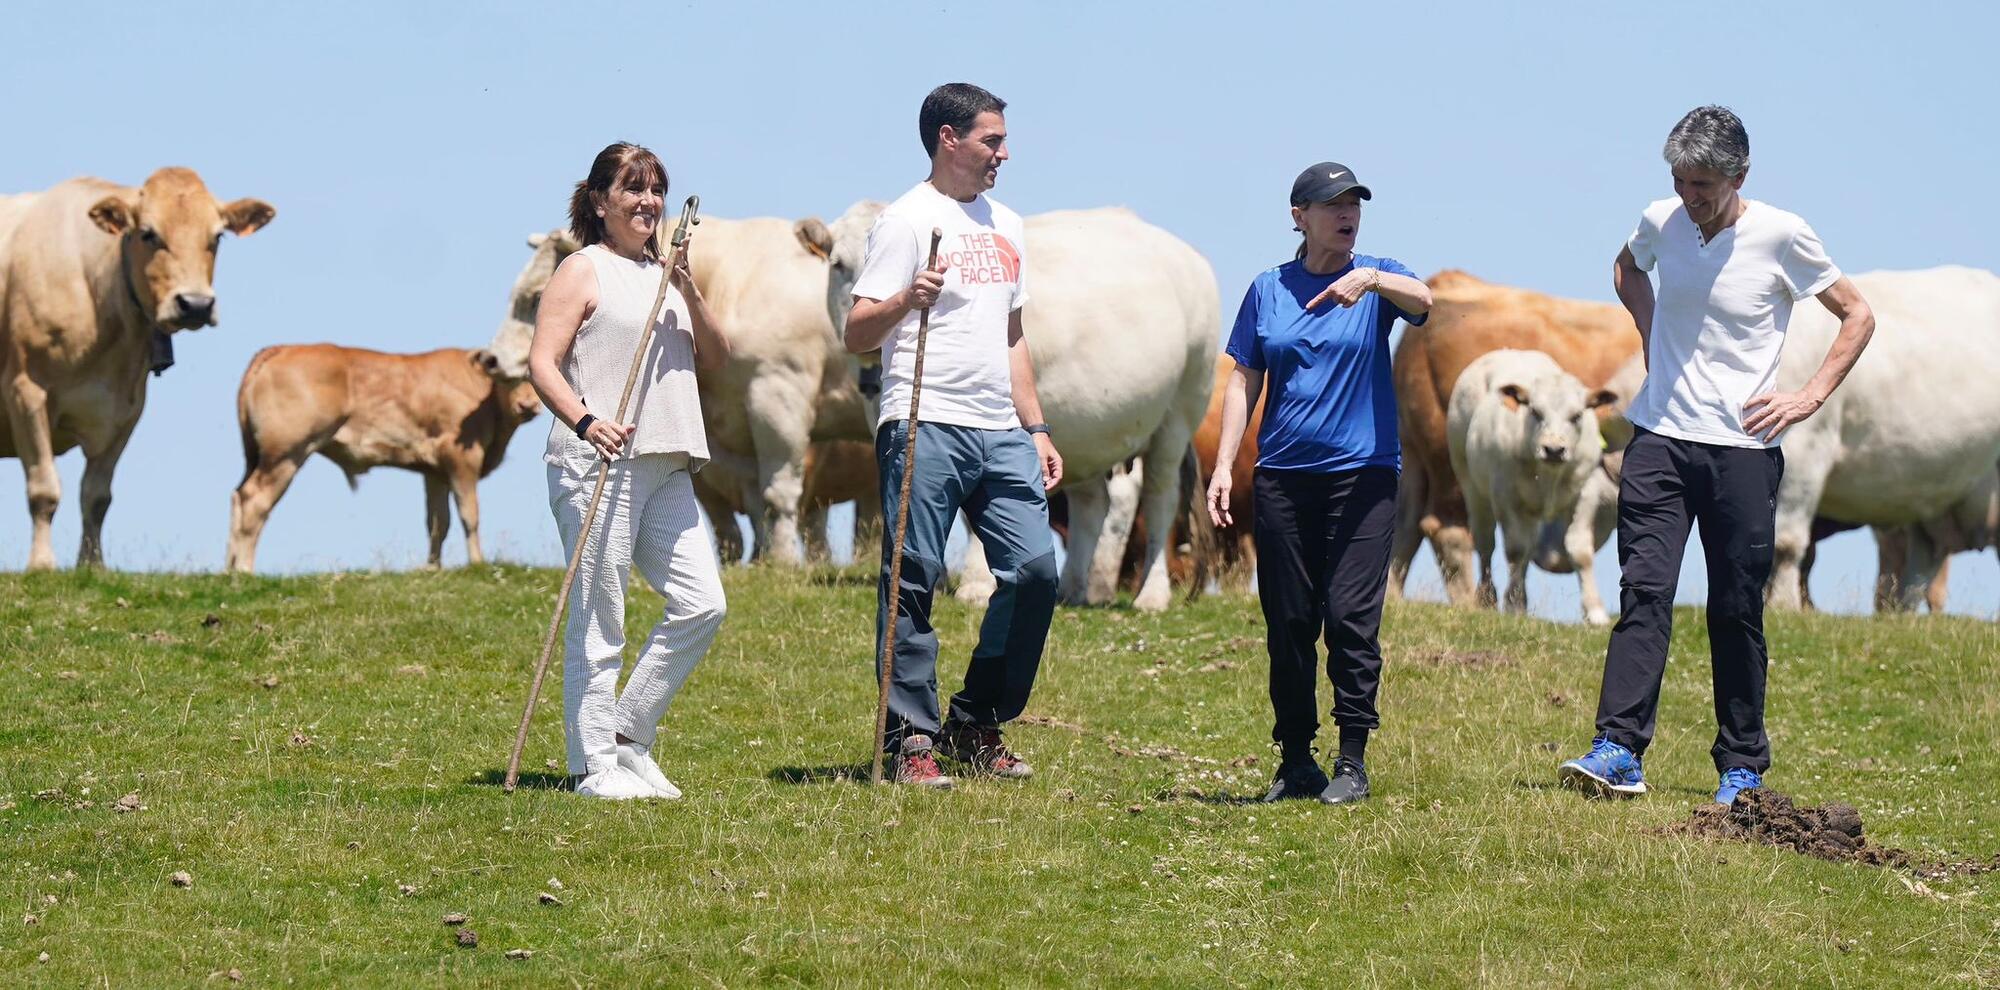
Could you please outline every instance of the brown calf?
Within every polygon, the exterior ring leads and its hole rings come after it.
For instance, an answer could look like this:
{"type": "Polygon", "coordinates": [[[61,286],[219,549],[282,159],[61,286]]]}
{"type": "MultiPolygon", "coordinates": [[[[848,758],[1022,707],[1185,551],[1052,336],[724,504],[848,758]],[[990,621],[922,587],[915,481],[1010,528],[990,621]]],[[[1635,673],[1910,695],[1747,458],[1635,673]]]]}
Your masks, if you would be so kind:
{"type": "Polygon", "coordinates": [[[353,485],[358,475],[377,465],[405,468],[422,474],[426,484],[430,565],[437,567],[448,526],[447,488],[456,499],[467,542],[469,563],[484,562],[478,535],[477,481],[498,468],[515,428],[535,416],[540,404],[528,382],[498,377],[498,363],[489,351],[448,348],[409,356],[319,343],[266,348],[252,358],[239,389],[238,410],[247,474],[233,494],[226,570],[252,572],[256,545],[268,516],[305,461],[317,452],[338,464],[353,485]]]}

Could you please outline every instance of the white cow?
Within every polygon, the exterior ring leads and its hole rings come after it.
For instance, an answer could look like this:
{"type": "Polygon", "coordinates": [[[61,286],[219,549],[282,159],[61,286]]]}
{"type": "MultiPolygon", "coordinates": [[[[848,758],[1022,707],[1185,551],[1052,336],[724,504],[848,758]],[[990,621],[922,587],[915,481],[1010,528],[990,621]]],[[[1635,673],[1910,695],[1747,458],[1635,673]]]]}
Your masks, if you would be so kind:
{"type": "MultiPolygon", "coordinates": [[[[1069,494],[1070,530],[1059,596],[1070,603],[1103,603],[1115,595],[1117,569],[1133,519],[1130,509],[1112,514],[1111,472],[1136,456],[1139,470],[1122,473],[1117,482],[1137,488],[1136,503],[1148,520],[1172,520],[1179,506],[1182,463],[1208,403],[1221,324],[1216,283],[1209,264],[1189,246],[1122,208],[1043,213],[1026,219],[1028,303],[1023,315],[1044,416],[1065,459],[1064,491],[1069,494]]],[[[826,308],[838,326],[843,326],[870,229],[884,204],[862,201],[833,224],[826,308]]],[[[1149,526],[1137,608],[1163,610],[1171,599],[1165,550],[1171,526],[1149,526]]],[[[975,539],[960,581],[960,598],[983,602],[993,586],[975,539]]]]}
{"type": "Polygon", "coordinates": [[[1568,520],[1543,525],[1534,558],[1535,565],[1551,573],[1567,574],[1575,571],[1578,554],[1593,559],[1615,530],[1623,455],[1634,434],[1634,428],[1623,414],[1645,379],[1644,355],[1634,355],[1603,386],[1613,397],[1610,414],[1599,418],[1599,433],[1604,447],[1598,470],[1590,474],[1578,496],[1574,513],[1568,520]]]}
{"type": "MultiPolygon", "coordinates": [[[[1988,472],[1961,500],[1942,515],[1906,526],[1876,526],[1873,531],[1878,545],[1879,564],[1875,598],[1877,613],[1913,611],[1927,603],[1934,614],[1942,612],[1946,596],[1942,583],[1951,554],[2000,547],[2000,472],[1988,472]]],[[[1802,567],[1802,584],[1808,575],[1802,567]]]]}
{"type": "MultiPolygon", "coordinates": [[[[1964,498],[1941,515],[1912,525],[1871,527],[1879,551],[1875,606],[1878,613],[1913,610],[1919,603],[1928,603],[1933,612],[1943,612],[1944,594],[1942,585],[1949,555],[1992,548],[2000,538],[2000,471],[1988,473],[1964,498]],[[1913,528],[1921,528],[1932,556],[1912,560],[1909,547],[1913,528]]],[[[1574,569],[1570,546],[1601,549],[1615,528],[1623,451],[1633,435],[1633,427],[1622,414],[1646,376],[1643,357],[1635,356],[1605,386],[1618,396],[1612,415],[1599,421],[1606,448],[1600,470],[1591,476],[1578,499],[1576,512],[1568,525],[1544,525],[1535,558],[1536,566],[1554,573],[1571,573],[1574,569]]],[[[1812,531],[1813,544],[1833,534],[1860,526],[1816,515],[1812,531]]],[[[1814,557],[1810,543],[1799,568],[1802,607],[1812,608],[1808,582],[1814,557]]]]}
{"type": "MultiPolygon", "coordinates": [[[[1464,493],[1480,574],[1479,597],[1482,605],[1495,601],[1491,559],[1496,520],[1502,532],[1511,575],[1505,604],[1510,611],[1527,611],[1526,571],[1544,525],[1571,526],[1584,485],[1598,471],[1603,446],[1594,409],[1616,399],[1609,390],[1589,391],[1543,352],[1505,349],[1486,353],[1466,368],[1453,387],[1447,413],[1447,431],[1452,467],[1464,493]]],[[[1595,586],[1592,562],[1594,546],[1586,543],[1568,546],[1578,578],[1587,621],[1602,625],[1609,621],[1595,586]]]]}
{"type": "MultiPolygon", "coordinates": [[[[711,312],[731,339],[731,354],[722,371],[700,376],[699,386],[712,463],[697,476],[697,487],[729,484],[731,492],[706,492],[702,503],[714,513],[724,506],[741,507],[752,523],[756,556],[781,563],[800,564],[800,518],[807,450],[816,440],[872,439],[854,377],[853,362],[835,336],[824,305],[828,235],[820,220],[732,219],[704,217],[691,242],[691,268],[711,312]]],[[[524,369],[541,292],[561,259],[578,247],[566,231],[530,236],[534,253],[511,289],[510,311],[489,346],[506,375],[524,369]]],[[[723,513],[714,522],[733,532],[733,516],[723,513]]]]}
{"type": "MultiPolygon", "coordinates": [[[[1809,545],[1814,515],[1880,527],[1921,523],[1948,515],[1990,477],[2000,456],[2000,304],[2000,276],[1966,267],[1947,266],[1921,271],[1867,273],[1852,279],[1874,312],[1878,329],[1844,384],[1815,415],[1784,436],[1785,471],[1778,496],[1775,561],[1768,602],[1775,608],[1801,607],[1800,560],[1809,545]]],[[[1793,315],[1780,364],[1779,388],[1800,389],[1819,366],[1834,336],[1838,323],[1817,303],[1803,303],[1793,315]]],[[[1943,557],[1923,527],[1914,527],[1902,587],[1906,603],[1917,602],[1943,557]]]]}
{"type": "MultiPolygon", "coordinates": [[[[1784,437],[1786,465],[1778,502],[1778,527],[1769,602],[1779,608],[1810,607],[1804,583],[1816,520],[1873,526],[1880,551],[1877,608],[1911,610],[1922,604],[1949,554],[1993,545],[1992,529],[1983,527],[1993,499],[1994,471],[1988,466],[2000,449],[2000,394],[1989,384],[2000,379],[2000,278],[1979,270],[1950,266],[1923,271],[1867,273],[1854,279],[1876,315],[1878,329],[1856,367],[1823,409],[1784,437]]],[[[1613,454],[1580,496],[1574,525],[1567,531],[1545,530],[1536,563],[1551,572],[1571,570],[1569,545],[1579,545],[1580,531],[1589,530],[1598,548],[1615,526],[1618,458],[1613,454]]],[[[1837,322],[1816,302],[1795,310],[1781,361],[1779,388],[1797,389],[1818,369],[1837,329],[1837,322]]],[[[1633,360],[1609,384],[1625,404],[1645,374],[1641,358],[1633,360]]],[[[1605,424],[1609,450],[1623,447],[1608,431],[1630,425],[1616,416],[1605,424]]]]}

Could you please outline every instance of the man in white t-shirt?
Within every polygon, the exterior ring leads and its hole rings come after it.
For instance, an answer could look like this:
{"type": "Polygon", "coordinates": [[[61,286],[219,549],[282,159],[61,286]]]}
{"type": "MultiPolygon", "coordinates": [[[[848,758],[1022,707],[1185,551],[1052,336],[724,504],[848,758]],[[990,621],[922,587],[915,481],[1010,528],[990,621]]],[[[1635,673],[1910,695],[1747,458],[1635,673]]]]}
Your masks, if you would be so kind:
{"type": "Polygon", "coordinates": [[[1664,148],[1678,198],[1654,202],[1645,211],[1614,267],[1614,289],[1635,320],[1645,347],[1648,377],[1626,413],[1638,432],[1624,454],[1617,525],[1621,574],[1621,614],[1609,641],[1592,751],[1560,766],[1563,781],[1590,793],[1631,797],[1646,791],[1640,757],[1651,740],[1668,652],[1677,579],[1690,527],[1699,522],[1710,584],[1707,615],[1718,733],[1711,751],[1720,779],[1715,801],[1728,805],[1741,790],[1759,787],[1771,761],[1764,721],[1767,651],[1762,625],[1764,591],[1772,567],[1775,503],[1784,464],[1778,441],[1786,429],[1815,413],[1853,367],[1873,331],[1874,319],[1866,301],[1830,259],[1813,229],[1798,216],[1739,195],[1749,164],[1748,134],[1733,111],[1706,105],[1687,114],[1672,130],[1664,148]],[[1813,296],[1842,322],[1835,340],[1814,376],[1797,392],[1776,391],[1777,369],[1793,304],[1813,296]],[[1647,273],[1658,272],[1657,295],[1647,273]]]}
{"type": "MultiPolygon", "coordinates": [[[[931,91],[920,108],[920,137],[932,163],[929,176],[885,209],[871,230],[845,331],[845,344],[855,354],[882,349],[883,389],[876,441],[884,519],[894,521],[903,472],[920,312],[930,310],[905,549],[901,570],[888,726],[880,743],[893,756],[896,782],[933,787],[951,786],[933,754],[939,751],[975,772],[1018,780],[1033,770],[1002,742],[1001,726],[1023,712],[1037,671],[1055,605],[1057,574],[1045,493],[1061,479],[1062,463],[1041,415],[1020,309],[1027,300],[1023,225],[1019,215],[986,197],[1007,157],[1004,102],[978,86],[954,82],[931,91]],[[937,637],[929,617],[952,521],[961,508],[983,544],[996,581],[962,690],[951,699],[949,717],[940,722],[936,675],[937,637]],[[936,267],[925,267],[933,229],[941,231],[936,267]]],[[[886,625],[892,522],[884,526],[877,622],[877,664],[886,625]]]]}

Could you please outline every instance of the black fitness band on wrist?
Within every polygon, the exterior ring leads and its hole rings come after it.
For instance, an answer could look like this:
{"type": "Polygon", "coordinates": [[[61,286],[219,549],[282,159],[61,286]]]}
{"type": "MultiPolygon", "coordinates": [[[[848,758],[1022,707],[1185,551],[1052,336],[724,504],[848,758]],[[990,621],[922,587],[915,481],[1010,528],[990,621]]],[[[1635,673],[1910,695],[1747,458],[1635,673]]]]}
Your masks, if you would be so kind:
{"type": "Polygon", "coordinates": [[[1049,427],[1046,423],[1036,423],[1022,427],[1027,433],[1034,434],[1051,435],[1049,427]]]}
{"type": "Polygon", "coordinates": [[[576,422],[574,429],[579,439],[587,439],[586,433],[588,429],[596,420],[594,414],[587,413],[576,422]]]}

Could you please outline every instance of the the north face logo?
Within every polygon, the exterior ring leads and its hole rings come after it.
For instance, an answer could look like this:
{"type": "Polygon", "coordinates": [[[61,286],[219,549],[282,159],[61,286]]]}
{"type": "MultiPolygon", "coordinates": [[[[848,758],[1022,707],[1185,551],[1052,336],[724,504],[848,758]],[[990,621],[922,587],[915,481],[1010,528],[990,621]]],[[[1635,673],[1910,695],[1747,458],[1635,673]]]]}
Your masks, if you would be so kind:
{"type": "Polygon", "coordinates": [[[1007,239],[996,233],[982,231],[958,235],[956,245],[940,254],[940,260],[948,264],[947,271],[957,271],[961,285],[1017,283],[1020,279],[1021,251],[1007,239]]]}

